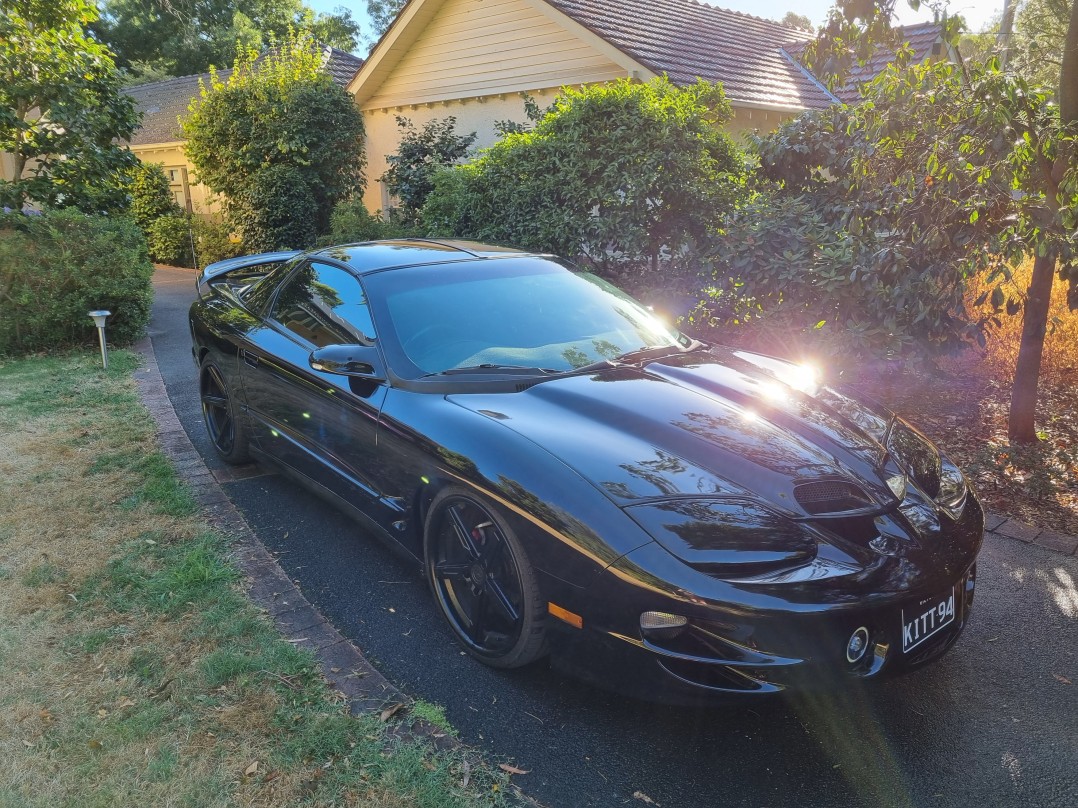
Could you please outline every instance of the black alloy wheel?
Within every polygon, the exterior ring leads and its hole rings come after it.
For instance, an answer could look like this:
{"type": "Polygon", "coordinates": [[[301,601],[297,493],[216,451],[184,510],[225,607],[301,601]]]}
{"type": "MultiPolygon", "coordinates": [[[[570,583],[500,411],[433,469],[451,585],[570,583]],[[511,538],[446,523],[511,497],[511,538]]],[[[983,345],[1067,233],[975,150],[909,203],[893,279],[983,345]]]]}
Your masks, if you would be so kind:
{"type": "Polygon", "coordinates": [[[428,514],[425,535],[425,565],[428,579],[439,607],[456,635],[472,655],[491,666],[501,668],[520,667],[536,660],[545,653],[542,602],[534,572],[519,542],[504,521],[468,493],[458,489],[447,489],[436,497],[428,514]]]}
{"type": "Polygon", "coordinates": [[[215,364],[208,362],[202,368],[200,384],[200,394],[204,421],[211,441],[218,454],[228,463],[237,464],[249,461],[248,441],[244,422],[236,414],[236,405],[229,394],[227,386],[219,369],[215,364]]]}

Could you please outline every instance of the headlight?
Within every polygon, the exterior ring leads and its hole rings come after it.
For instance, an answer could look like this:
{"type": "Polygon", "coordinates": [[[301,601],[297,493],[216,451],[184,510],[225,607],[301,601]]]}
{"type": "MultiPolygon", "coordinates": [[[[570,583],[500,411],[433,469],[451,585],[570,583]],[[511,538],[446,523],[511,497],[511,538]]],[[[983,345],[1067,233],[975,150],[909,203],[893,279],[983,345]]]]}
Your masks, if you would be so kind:
{"type": "Polygon", "coordinates": [[[941,459],[940,455],[928,438],[901,420],[896,419],[888,440],[888,451],[906,470],[919,489],[931,498],[935,498],[940,494],[941,476],[941,459]]]}
{"type": "Polygon", "coordinates": [[[810,530],[750,502],[739,500],[675,500],[666,502],[628,507],[625,511],[664,548],[685,563],[707,573],[721,575],[731,574],[748,575],[797,566],[815,557],[817,544],[810,530]]]}
{"type": "Polygon", "coordinates": [[[941,464],[940,481],[939,491],[935,501],[953,518],[957,518],[962,511],[969,488],[964,476],[959,468],[944,457],[941,464]]]}
{"type": "Polygon", "coordinates": [[[890,413],[867,401],[855,399],[833,388],[823,386],[817,395],[817,400],[830,407],[878,442],[883,443],[886,439],[889,422],[891,417],[890,413]]]}

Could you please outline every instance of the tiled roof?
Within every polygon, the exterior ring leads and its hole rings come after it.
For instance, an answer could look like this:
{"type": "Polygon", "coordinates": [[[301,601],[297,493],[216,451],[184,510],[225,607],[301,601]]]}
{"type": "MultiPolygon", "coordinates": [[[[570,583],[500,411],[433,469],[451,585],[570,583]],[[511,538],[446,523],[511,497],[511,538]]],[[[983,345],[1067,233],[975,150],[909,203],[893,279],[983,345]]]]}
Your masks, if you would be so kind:
{"type": "Polygon", "coordinates": [[[340,49],[332,48],[327,48],[328,53],[325,68],[337,85],[346,88],[363,64],[364,60],[340,49]]]}
{"type": "MultiPolygon", "coordinates": [[[[125,92],[135,100],[136,109],[143,114],[141,126],[130,139],[130,145],[140,145],[177,142],[183,139],[179,129],[178,119],[187,114],[189,103],[199,94],[199,80],[209,81],[210,73],[161,80],[126,88],[125,92]]],[[[362,65],[363,60],[339,49],[327,48],[325,68],[336,84],[345,88],[362,65]]],[[[232,73],[231,69],[219,70],[217,74],[221,80],[226,80],[232,73]]]]}
{"type": "Polygon", "coordinates": [[[655,73],[667,73],[676,84],[692,84],[697,77],[721,82],[730,101],[778,107],[799,108],[824,108],[834,101],[826,91],[805,71],[783,52],[783,45],[792,45],[804,39],[806,33],[772,21],[688,0],[545,0],[550,4],[655,73]]]}
{"type": "MultiPolygon", "coordinates": [[[[843,103],[855,103],[860,97],[860,87],[880,74],[895,58],[896,49],[889,47],[879,47],[868,61],[863,65],[854,64],[850,69],[843,84],[832,91],[843,103]]],[[[941,42],[942,26],[937,23],[923,23],[916,25],[906,26],[898,29],[900,43],[908,43],[914,52],[911,61],[914,65],[934,56],[945,56],[933,50],[941,42]]],[[[800,60],[808,41],[801,41],[785,48],[788,53],[796,59],[800,60]]]]}
{"type": "MultiPolygon", "coordinates": [[[[209,81],[209,73],[173,78],[126,88],[126,93],[135,100],[136,108],[142,115],[142,124],[129,141],[131,145],[138,145],[179,141],[183,139],[179,131],[178,119],[187,114],[189,103],[199,94],[199,80],[209,81]]],[[[232,72],[230,69],[217,72],[220,78],[225,81],[232,72]]]]}

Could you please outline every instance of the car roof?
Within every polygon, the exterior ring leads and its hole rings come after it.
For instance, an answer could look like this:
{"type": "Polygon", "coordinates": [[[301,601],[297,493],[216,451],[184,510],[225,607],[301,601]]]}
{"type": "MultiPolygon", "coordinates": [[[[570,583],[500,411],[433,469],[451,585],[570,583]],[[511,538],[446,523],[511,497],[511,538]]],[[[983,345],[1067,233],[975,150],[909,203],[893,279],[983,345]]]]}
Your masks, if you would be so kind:
{"type": "Polygon", "coordinates": [[[358,274],[362,275],[377,271],[402,267],[514,256],[525,256],[530,254],[516,249],[462,240],[400,239],[343,245],[327,248],[311,253],[311,257],[324,256],[347,264],[358,274]]]}

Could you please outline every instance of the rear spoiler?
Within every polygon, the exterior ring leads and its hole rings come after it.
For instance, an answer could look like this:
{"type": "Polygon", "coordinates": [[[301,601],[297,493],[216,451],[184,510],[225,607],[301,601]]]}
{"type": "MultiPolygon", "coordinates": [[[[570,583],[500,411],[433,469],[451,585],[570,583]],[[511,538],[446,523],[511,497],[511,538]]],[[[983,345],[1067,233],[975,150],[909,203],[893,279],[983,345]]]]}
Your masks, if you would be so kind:
{"type": "Polygon", "coordinates": [[[238,269],[244,269],[263,264],[279,264],[290,260],[300,254],[301,251],[291,250],[250,255],[227,259],[207,265],[200,274],[199,281],[204,282],[238,269]]]}

